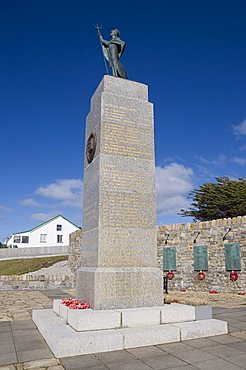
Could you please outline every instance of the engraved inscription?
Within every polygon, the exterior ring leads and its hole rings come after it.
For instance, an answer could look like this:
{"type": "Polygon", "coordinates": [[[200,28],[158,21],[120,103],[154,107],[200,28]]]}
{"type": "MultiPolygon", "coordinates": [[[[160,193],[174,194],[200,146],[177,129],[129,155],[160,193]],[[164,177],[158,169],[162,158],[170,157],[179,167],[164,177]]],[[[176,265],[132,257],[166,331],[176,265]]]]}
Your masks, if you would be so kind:
{"type": "Polygon", "coordinates": [[[91,204],[89,205],[84,207],[84,212],[83,210],[84,216],[84,221],[85,219],[84,226],[88,229],[89,226],[89,228],[93,228],[97,226],[97,215],[98,213],[96,209],[96,204],[91,204]]]}
{"type": "Polygon", "coordinates": [[[98,246],[98,232],[94,231],[96,232],[89,232],[83,233],[82,242],[82,252],[87,251],[96,251],[98,246]]]}
{"type": "Polygon", "coordinates": [[[105,129],[104,134],[105,138],[104,143],[104,152],[107,154],[114,154],[147,159],[154,159],[153,148],[153,133],[152,120],[148,120],[138,117],[138,120],[133,116],[138,110],[124,107],[117,107],[110,105],[106,105],[104,108],[104,116],[103,120],[105,129]]]}
{"type": "Polygon", "coordinates": [[[117,106],[110,104],[105,104],[104,107],[104,113],[103,118],[113,122],[117,121],[121,122],[123,121],[135,127],[136,125],[140,125],[142,127],[146,127],[150,128],[153,124],[152,125],[153,120],[152,113],[150,116],[146,115],[146,110],[143,111],[143,114],[140,114],[140,110],[135,108],[131,108],[130,106],[124,107],[126,106],[117,105],[117,106]]]}
{"type": "Polygon", "coordinates": [[[153,195],[149,194],[142,194],[122,192],[123,193],[115,192],[111,192],[105,191],[104,194],[102,207],[103,211],[101,215],[102,221],[102,226],[117,227],[144,227],[149,228],[155,226],[155,199],[153,195]]]}
{"type": "Polygon", "coordinates": [[[130,191],[141,192],[149,192],[154,190],[154,186],[153,177],[148,175],[150,174],[145,172],[147,171],[137,172],[133,167],[132,171],[130,164],[128,170],[123,170],[122,167],[111,164],[105,164],[103,170],[103,183],[104,187],[113,190],[122,191],[126,191],[126,190],[130,191]]]}
{"type": "Polygon", "coordinates": [[[133,230],[114,228],[104,228],[100,238],[102,255],[101,253],[100,259],[101,263],[105,266],[157,266],[156,255],[156,229],[146,231],[141,229],[133,230]]]}
{"type": "Polygon", "coordinates": [[[154,291],[155,293],[159,287],[159,281],[146,274],[145,278],[146,280],[145,285],[144,282],[143,276],[141,273],[136,275],[136,273],[120,274],[120,273],[116,275],[115,279],[117,282],[117,289],[105,289],[105,295],[113,298],[122,299],[126,299],[133,297],[137,298],[140,295],[142,295],[143,290],[143,283],[144,285],[144,292],[145,296],[152,296],[154,291]]]}
{"type": "Polygon", "coordinates": [[[105,133],[104,150],[106,154],[111,154],[124,155],[134,157],[138,157],[146,159],[153,159],[153,145],[152,134],[151,130],[147,130],[140,127],[138,128],[120,124],[113,122],[105,122],[105,133]]]}
{"type": "Polygon", "coordinates": [[[97,227],[98,221],[98,194],[94,191],[95,192],[89,191],[86,192],[86,197],[84,197],[83,214],[83,224],[84,222],[83,229],[89,230],[90,229],[97,227]]]}

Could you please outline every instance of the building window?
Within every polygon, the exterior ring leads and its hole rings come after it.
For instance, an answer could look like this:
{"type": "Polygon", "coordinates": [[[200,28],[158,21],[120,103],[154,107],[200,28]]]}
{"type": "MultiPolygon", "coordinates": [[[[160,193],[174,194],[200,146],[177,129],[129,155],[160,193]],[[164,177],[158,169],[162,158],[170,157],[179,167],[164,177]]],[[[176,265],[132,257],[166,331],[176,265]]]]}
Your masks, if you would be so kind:
{"type": "Polygon", "coordinates": [[[62,225],[58,224],[57,225],[57,229],[55,230],[59,231],[62,231],[62,225]]]}
{"type": "Polygon", "coordinates": [[[62,243],[63,242],[62,239],[63,235],[57,235],[57,243],[62,243]]]}
{"type": "Polygon", "coordinates": [[[16,243],[20,243],[21,241],[21,236],[14,236],[14,238],[13,242],[16,243]]]}
{"type": "Polygon", "coordinates": [[[29,236],[22,236],[22,243],[29,243],[29,236]]]}
{"type": "Polygon", "coordinates": [[[46,243],[47,241],[47,234],[40,234],[40,243],[46,243]]]}

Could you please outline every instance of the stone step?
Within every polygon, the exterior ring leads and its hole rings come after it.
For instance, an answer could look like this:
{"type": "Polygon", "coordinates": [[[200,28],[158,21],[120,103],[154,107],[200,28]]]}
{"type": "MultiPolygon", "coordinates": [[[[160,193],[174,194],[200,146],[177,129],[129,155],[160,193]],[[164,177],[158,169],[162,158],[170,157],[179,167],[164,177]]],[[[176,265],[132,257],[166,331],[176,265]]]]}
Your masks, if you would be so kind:
{"type": "Polygon", "coordinates": [[[103,330],[96,330],[79,332],[73,329],[71,326],[67,325],[63,319],[55,314],[52,309],[47,310],[33,310],[33,320],[55,356],[59,358],[87,354],[112,351],[116,350],[161,344],[173,342],[178,342],[181,340],[190,339],[223,334],[227,334],[227,323],[222,321],[213,319],[175,324],[148,325],[126,328],[103,330]]]}
{"type": "Polygon", "coordinates": [[[64,320],[59,317],[52,310],[45,309],[47,310],[33,310],[33,320],[52,351],[57,358],[67,357],[79,355],[119,350],[123,349],[123,335],[114,330],[106,330],[94,331],[78,332],[65,323],[64,320]]]}
{"type": "MultiPolygon", "coordinates": [[[[134,308],[107,310],[94,310],[90,309],[82,310],[78,310],[70,309],[61,303],[61,300],[54,300],[53,305],[53,311],[77,331],[98,330],[141,326],[148,325],[169,324],[182,322],[193,321],[197,319],[196,307],[183,304],[173,304],[161,306],[134,308]]],[[[212,318],[212,311],[210,306],[202,306],[199,312],[199,320],[204,319],[212,318]]]]}
{"type": "Polygon", "coordinates": [[[175,342],[180,342],[180,332],[179,328],[166,324],[168,325],[151,325],[127,328],[117,329],[117,332],[123,335],[123,341],[124,349],[140,347],[161,344],[175,342]]]}
{"type": "Polygon", "coordinates": [[[172,325],[180,329],[181,341],[198,338],[207,337],[218,335],[227,334],[228,332],[228,326],[227,322],[219,320],[213,319],[210,319],[206,320],[200,320],[191,322],[175,323],[172,325]]]}
{"type": "Polygon", "coordinates": [[[174,304],[166,304],[160,307],[159,307],[161,314],[161,324],[169,324],[182,322],[193,321],[196,319],[195,311],[195,307],[193,306],[182,304],[172,303],[174,304]]]}

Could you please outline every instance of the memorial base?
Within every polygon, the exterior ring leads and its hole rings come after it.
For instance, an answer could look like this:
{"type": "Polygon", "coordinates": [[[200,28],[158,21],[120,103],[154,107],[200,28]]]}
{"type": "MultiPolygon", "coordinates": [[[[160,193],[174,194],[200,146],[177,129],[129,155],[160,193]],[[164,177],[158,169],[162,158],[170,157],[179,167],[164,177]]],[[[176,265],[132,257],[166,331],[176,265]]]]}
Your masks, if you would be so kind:
{"type": "Polygon", "coordinates": [[[150,307],[127,309],[105,310],[76,310],[70,309],[63,305],[59,299],[54,301],[53,309],[45,310],[33,310],[33,320],[55,356],[59,358],[73,356],[103,352],[168,343],[191,339],[206,337],[224,334],[228,333],[227,322],[222,321],[209,318],[203,319],[201,312],[198,321],[195,307],[186,305],[178,304],[150,307]]]}
{"type": "Polygon", "coordinates": [[[91,307],[96,310],[116,309],[121,308],[144,307],[158,306],[163,304],[162,283],[162,272],[159,268],[143,267],[105,268],[83,267],[77,271],[77,297],[84,302],[89,302],[91,307]]]}

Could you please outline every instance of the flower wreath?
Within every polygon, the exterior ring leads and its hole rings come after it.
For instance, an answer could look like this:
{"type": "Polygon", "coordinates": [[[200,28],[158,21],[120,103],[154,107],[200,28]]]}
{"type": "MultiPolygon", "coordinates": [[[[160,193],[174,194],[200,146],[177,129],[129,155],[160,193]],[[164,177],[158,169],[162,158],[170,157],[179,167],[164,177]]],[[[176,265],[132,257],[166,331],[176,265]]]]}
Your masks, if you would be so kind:
{"type": "Polygon", "coordinates": [[[62,299],[61,303],[63,304],[70,309],[89,309],[90,307],[91,306],[87,303],[84,303],[78,299],[69,298],[67,299],[62,299]]]}
{"type": "Polygon", "coordinates": [[[197,278],[200,280],[204,280],[206,276],[205,272],[201,271],[200,270],[197,274],[197,278]]]}
{"type": "Polygon", "coordinates": [[[238,280],[239,275],[237,271],[231,271],[230,274],[230,279],[231,281],[235,281],[238,280]]]}
{"type": "Polygon", "coordinates": [[[173,279],[175,275],[173,271],[171,271],[167,272],[167,275],[166,275],[168,279],[168,280],[172,280],[173,279]]]}

